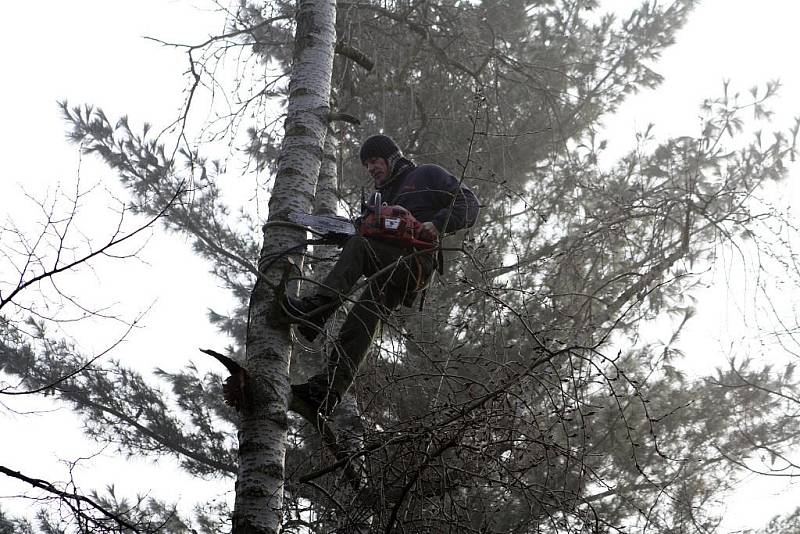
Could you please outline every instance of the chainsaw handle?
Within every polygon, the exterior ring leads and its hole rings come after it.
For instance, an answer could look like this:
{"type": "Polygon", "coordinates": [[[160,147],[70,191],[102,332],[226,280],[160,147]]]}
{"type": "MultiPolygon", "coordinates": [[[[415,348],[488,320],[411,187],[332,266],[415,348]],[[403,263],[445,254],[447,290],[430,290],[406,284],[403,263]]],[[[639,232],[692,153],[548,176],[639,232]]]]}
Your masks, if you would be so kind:
{"type": "Polygon", "coordinates": [[[382,200],[382,196],[379,191],[375,191],[372,195],[371,202],[371,208],[376,218],[376,223],[379,228],[383,227],[382,226],[381,214],[382,200]]]}

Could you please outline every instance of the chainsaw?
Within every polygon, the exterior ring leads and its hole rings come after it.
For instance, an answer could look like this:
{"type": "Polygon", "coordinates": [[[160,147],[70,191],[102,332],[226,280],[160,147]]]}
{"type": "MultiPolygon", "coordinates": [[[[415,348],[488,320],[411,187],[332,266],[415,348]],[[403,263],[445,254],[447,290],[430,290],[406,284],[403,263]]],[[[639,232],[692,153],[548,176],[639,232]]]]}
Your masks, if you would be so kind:
{"type": "Polygon", "coordinates": [[[288,214],[289,221],[306,227],[313,233],[318,235],[322,241],[341,245],[349,238],[355,235],[383,240],[411,248],[428,249],[433,249],[438,246],[438,242],[419,239],[418,235],[422,224],[405,208],[398,205],[390,206],[381,202],[381,196],[380,192],[375,192],[368,203],[362,202],[362,216],[358,218],[357,226],[347,218],[332,216],[320,216],[294,212],[288,214]]]}

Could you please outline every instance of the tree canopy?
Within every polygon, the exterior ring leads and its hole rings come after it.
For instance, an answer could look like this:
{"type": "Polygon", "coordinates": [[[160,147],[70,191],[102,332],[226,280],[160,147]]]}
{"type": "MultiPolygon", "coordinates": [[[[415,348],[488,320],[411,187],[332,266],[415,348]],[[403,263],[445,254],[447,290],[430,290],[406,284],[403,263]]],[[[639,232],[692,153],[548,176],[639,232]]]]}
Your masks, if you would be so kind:
{"type": "MultiPolygon", "coordinates": [[[[332,65],[329,120],[317,183],[294,193],[309,208],[354,213],[364,180],[356,152],[365,136],[381,131],[392,136],[415,161],[439,163],[474,188],[483,205],[479,225],[446,241],[446,270],[428,289],[422,309],[408,309],[388,320],[333,427],[348,444],[347,455],[331,447],[311,424],[289,412],[281,523],[284,532],[607,532],[637,529],[656,532],[705,532],[717,529],[725,496],[743,473],[794,470],[790,451],[798,444],[798,396],[793,364],[782,366],[754,354],[699,378],[685,371],[677,340],[695,315],[702,275],[730,250],[760,255],[755,277],[781,272],[788,284],[798,281],[791,246],[794,228],[790,215],[768,199],[794,159],[797,127],[768,133],[770,104],[780,86],[773,81],[742,95],[729,87],[704,102],[699,130],[659,143],[647,128],[635,149],[611,165],[603,165],[602,123],[629,95],[660,84],[656,61],[691,14],[695,1],[647,2],[623,17],[606,13],[599,2],[564,0],[526,2],[489,0],[476,2],[341,2],[336,5],[336,55],[332,65]],[[642,338],[643,325],[657,321],[672,330],[667,344],[642,338]]],[[[286,82],[298,58],[294,3],[242,3],[226,11],[227,32],[188,49],[193,77],[183,117],[194,112],[193,96],[205,87],[230,89],[229,113],[209,122],[193,144],[174,152],[148,126],[139,129],[89,106],[61,105],[73,141],[114,168],[130,195],[128,206],[136,213],[192,240],[194,249],[238,304],[232,312],[210,311],[209,319],[229,340],[228,354],[242,362],[247,349],[255,283],[272,260],[262,249],[262,223],[285,215],[260,204],[258,213],[224,193],[234,179],[221,163],[205,160],[203,143],[237,140],[260,181],[259,197],[274,201],[289,135],[307,135],[304,125],[282,133],[279,122],[298,89],[286,82]]],[[[14,304],[14,291],[2,288],[0,369],[18,385],[3,389],[49,393],[81,415],[88,437],[115,445],[122,455],[173,456],[185,471],[198,477],[234,477],[239,451],[235,433],[244,418],[222,402],[222,377],[193,367],[148,377],[125,361],[92,361],[14,304]]],[[[230,509],[201,506],[194,518],[176,517],[168,504],[145,499],[135,504],[95,493],[88,496],[101,514],[60,523],[42,511],[37,524],[41,532],[117,528],[180,533],[227,531],[230,509]]],[[[320,365],[330,337],[319,346],[302,347],[295,337],[290,377],[298,382],[320,365]]],[[[302,276],[317,277],[336,250],[315,245],[302,276]]],[[[775,519],[764,532],[789,532],[797,514],[775,519]]],[[[30,523],[0,515],[0,529],[34,530],[30,523]]]]}

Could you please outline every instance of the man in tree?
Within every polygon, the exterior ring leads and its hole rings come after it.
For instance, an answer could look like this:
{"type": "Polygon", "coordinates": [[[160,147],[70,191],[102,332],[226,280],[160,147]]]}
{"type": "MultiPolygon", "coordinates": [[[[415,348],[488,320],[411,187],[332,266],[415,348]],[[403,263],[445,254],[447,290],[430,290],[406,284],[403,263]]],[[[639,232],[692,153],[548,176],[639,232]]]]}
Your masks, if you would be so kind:
{"type": "MultiPolygon", "coordinates": [[[[381,318],[386,317],[401,304],[412,306],[417,294],[426,284],[437,263],[432,249],[423,250],[374,237],[354,236],[347,241],[337,262],[313,295],[300,299],[287,295],[282,304],[292,321],[299,323],[298,331],[310,340],[315,339],[327,319],[346,298],[362,275],[369,277],[370,282],[347,316],[328,360],[326,371],[310,378],[307,383],[292,386],[294,397],[324,414],[329,413],[349,387],[372,342],[381,318]]],[[[443,168],[433,164],[416,165],[404,156],[394,140],[384,135],[373,135],[365,141],[360,150],[360,160],[372,178],[383,203],[392,206],[402,206],[422,223],[417,238],[434,243],[439,237],[473,225],[478,217],[479,205],[473,192],[443,168]]],[[[355,223],[361,223],[362,215],[355,223]]]]}

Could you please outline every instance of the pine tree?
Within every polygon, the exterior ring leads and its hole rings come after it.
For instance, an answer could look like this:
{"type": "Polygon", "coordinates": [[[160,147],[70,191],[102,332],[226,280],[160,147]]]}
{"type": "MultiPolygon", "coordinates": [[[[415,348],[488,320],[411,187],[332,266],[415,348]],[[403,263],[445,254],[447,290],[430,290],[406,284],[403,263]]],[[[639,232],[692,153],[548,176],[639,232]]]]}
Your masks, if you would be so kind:
{"type": "MultiPolygon", "coordinates": [[[[671,42],[695,3],[687,0],[661,7],[647,2],[622,21],[598,13],[597,2],[339,3],[336,12],[337,58],[310,91],[298,87],[299,69],[292,70],[284,135],[261,123],[251,129],[248,151],[261,169],[275,170],[263,249],[258,250],[259,223],[246,217],[236,223],[221,199],[222,180],[198,153],[183,153],[194,169],[194,197],[178,195],[164,222],[169,229],[193,236],[196,250],[241,303],[236,316],[213,314],[211,319],[234,343],[229,353],[241,359],[252,380],[251,403],[238,416],[221,402],[221,377],[199,376],[196,370],[160,375],[170,384],[180,412],[163,414],[164,396],[134,372],[118,364],[70,377],[55,392],[85,417],[90,432],[134,453],[175,455],[189,473],[239,475],[233,524],[236,532],[319,531],[487,532],[611,531],[634,526],[660,532],[714,530],[717,519],[714,506],[746,463],[767,449],[777,455],[797,444],[796,405],[777,393],[797,390],[791,374],[744,360],[698,382],[681,373],[675,341],[694,314],[695,273],[713,264],[721,247],[738,246],[762,232],[761,222],[782,216],[757,204],[759,191],[784,177],[797,131],[777,133],[771,143],[741,137],[745,113],[764,114],[777,86],[772,83],[746,100],[728,92],[706,103],[701,131],[654,145],[648,131],[640,135],[641,146],[608,169],[597,164],[605,147],[595,134],[600,121],[632,92],[657,85],[661,78],[649,66],[671,42]],[[304,237],[278,224],[288,211],[335,210],[332,189],[352,207],[361,188],[356,151],[361,138],[380,129],[393,136],[418,160],[441,163],[474,187],[484,204],[480,226],[448,242],[447,271],[428,291],[424,311],[398,314],[387,324],[334,426],[361,449],[345,459],[311,425],[287,411],[291,343],[286,325],[273,322],[274,288],[289,256],[309,275],[298,254],[304,237]],[[638,326],[665,313],[675,317],[673,339],[664,346],[636,344],[638,326]],[[325,182],[321,160],[339,151],[338,186],[325,182]],[[361,119],[361,128],[330,125],[329,110],[361,119]],[[297,100],[315,99],[297,126],[297,100]],[[370,72],[358,51],[368,52],[375,64],[370,72]],[[301,161],[288,156],[296,148],[307,150],[301,161]],[[228,424],[240,430],[237,450],[228,424]]],[[[133,132],[125,120],[115,127],[99,110],[63,107],[76,139],[115,168],[131,191],[133,207],[145,214],[158,214],[186,184],[185,174],[156,142],[133,132]]],[[[303,55],[304,10],[294,34],[284,23],[293,6],[280,4],[240,6],[229,33],[214,43],[245,43],[255,58],[288,73],[303,55]]],[[[22,377],[29,389],[49,384],[82,363],[71,351],[38,354],[33,343],[15,342],[0,354],[4,371],[22,377]]],[[[302,3],[316,16],[334,17],[332,4],[302,3]]],[[[304,373],[306,363],[291,362],[291,373],[304,373]]],[[[259,88],[253,102],[273,95],[259,88]]],[[[333,49],[332,27],[324,48],[333,49]]]]}

